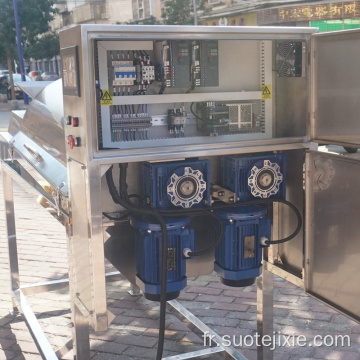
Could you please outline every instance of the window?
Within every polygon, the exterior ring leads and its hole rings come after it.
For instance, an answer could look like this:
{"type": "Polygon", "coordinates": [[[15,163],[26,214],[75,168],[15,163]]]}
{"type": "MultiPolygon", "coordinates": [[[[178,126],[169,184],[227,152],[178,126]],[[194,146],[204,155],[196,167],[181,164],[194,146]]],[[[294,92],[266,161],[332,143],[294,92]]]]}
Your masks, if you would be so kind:
{"type": "Polygon", "coordinates": [[[143,19],[145,18],[144,5],[144,0],[137,0],[138,8],[138,19],[143,19]]]}

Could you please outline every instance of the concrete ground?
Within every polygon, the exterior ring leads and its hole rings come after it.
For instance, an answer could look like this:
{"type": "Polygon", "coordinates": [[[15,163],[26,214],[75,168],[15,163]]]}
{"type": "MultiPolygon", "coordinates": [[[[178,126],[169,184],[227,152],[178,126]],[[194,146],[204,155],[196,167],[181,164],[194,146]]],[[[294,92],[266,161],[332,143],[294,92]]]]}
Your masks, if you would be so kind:
{"type": "MultiPolygon", "coordinates": [[[[275,276],[274,287],[274,330],[279,334],[295,336],[305,335],[309,345],[301,347],[289,344],[285,347],[277,347],[274,351],[274,359],[279,360],[311,359],[350,360],[360,359],[360,325],[352,321],[305,294],[302,290],[275,276]],[[328,335],[348,335],[351,342],[349,347],[333,346],[314,346],[313,339],[317,335],[324,337],[328,335]]],[[[130,284],[125,279],[107,285],[107,298],[109,309],[116,317],[107,332],[97,333],[91,331],[91,358],[95,360],[108,359],[154,359],[156,354],[159,313],[159,305],[139,297],[131,297],[127,292],[130,284]]],[[[21,283],[25,284],[54,279],[61,279],[67,277],[67,255],[65,229],[43,208],[19,186],[15,184],[14,189],[16,220],[21,283]]],[[[181,294],[179,300],[182,304],[220,335],[234,336],[234,340],[238,342],[241,336],[255,335],[256,327],[256,287],[252,286],[243,289],[226,287],[220,283],[218,276],[214,274],[207,276],[188,279],[188,286],[181,294]]],[[[3,200],[0,200],[0,279],[1,288],[0,299],[0,359],[18,360],[23,359],[35,360],[41,358],[21,315],[11,316],[9,312],[11,305],[9,290],[8,260],[4,229],[5,225],[3,200]]],[[[38,317],[42,327],[59,358],[64,359],[72,359],[71,342],[72,326],[68,291],[57,291],[29,296],[28,300],[38,317]]],[[[203,340],[199,334],[195,333],[192,325],[177,316],[175,312],[168,311],[166,319],[166,335],[164,355],[171,355],[196,350],[203,349],[203,340]]],[[[250,359],[256,359],[256,346],[243,346],[242,353],[250,359]]],[[[0,103],[0,116],[9,116],[9,112],[3,110],[0,103]]],[[[3,189],[0,180],[0,199],[2,198],[3,189]]],[[[216,359],[221,358],[214,355],[206,359],[216,359]]]]}

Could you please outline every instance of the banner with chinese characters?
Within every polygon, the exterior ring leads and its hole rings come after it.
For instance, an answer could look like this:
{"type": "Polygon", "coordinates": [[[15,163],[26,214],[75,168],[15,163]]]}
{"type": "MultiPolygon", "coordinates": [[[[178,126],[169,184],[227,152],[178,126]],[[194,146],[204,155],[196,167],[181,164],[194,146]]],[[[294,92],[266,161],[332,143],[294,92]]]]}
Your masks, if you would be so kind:
{"type": "Polygon", "coordinates": [[[326,3],[306,4],[300,6],[284,7],[275,9],[261,10],[258,13],[258,25],[264,25],[295,22],[302,21],[313,21],[335,19],[339,19],[360,18],[360,1],[353,1],[349,2],[344,2],[326,3]]]}

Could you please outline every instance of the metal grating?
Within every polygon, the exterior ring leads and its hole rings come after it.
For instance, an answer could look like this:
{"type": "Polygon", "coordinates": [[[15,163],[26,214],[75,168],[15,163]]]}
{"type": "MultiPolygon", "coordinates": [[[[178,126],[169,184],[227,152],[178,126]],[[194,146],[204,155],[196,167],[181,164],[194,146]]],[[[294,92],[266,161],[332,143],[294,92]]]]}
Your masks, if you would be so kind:
{"type": "Polygon", "coordinates": [[[252,127],[252,105],[251,103],[249,104],[240,104],[228,105],[229,107],[229,130],[234,132],[246,129],[251,129],[252,127]]]}

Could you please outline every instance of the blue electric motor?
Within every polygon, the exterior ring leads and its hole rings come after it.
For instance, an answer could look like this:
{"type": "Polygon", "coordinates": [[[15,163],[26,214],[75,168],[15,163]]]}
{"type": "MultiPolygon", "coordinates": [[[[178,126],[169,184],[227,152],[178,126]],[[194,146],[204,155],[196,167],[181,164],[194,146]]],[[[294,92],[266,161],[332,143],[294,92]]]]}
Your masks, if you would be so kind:
{"type": "Polygon", "coordinates": [[[236,193],[236,202],[241,201],[247,201],[256,198],[264,199],[269,198],[285,198],[286,182],[286,154],[263,153],[258,155],[248,156],[224,156],[222,159],[222,186],[236,193]]]}
{"type": "Polygon", "coordinates": [[[183,161],[164,163],[143,163],[143,192],[146,206],[151,206],[157,209],[166,209],[178,207],[186,208],[210,206],[210,179],[209,172],[210,166],[208,160],[187,160],[183,161]]]}
{"type": "MultiPolygon", "coordinates": [[[[160,300],[161,286],[161,259],[162,253],[161,248],[162,234],[160,225],[152,218],[142,218],[132,217],[130,223],[136,230],[136,259],[137,277],[136,282],[144,294],[145,298],[156,301],[160,300]]],[[[184,249],[189,249],[194,252],[194,229],[185,228],[189,225],[189,218],[164,218],[167,227],[168,235],[167,285],[167,300],[175,299],[186,285],[186,259],[191,259],[184,256],[184,249]]]]}
{"type": "MultiPolygon", "coordinates": [[[[220,276],[222,282],[226,285],[234,287],[242,287],[252,285],[260,274],[262,257],[262,248],[269,246],[264,243],[265,240],[270,240],[271,232],[271,220],[266,218],[267,212],[266,206],[254,205],[231,208],[215,212],[221,218],[224,228],[224,233],[221,242],[217,247],[215,251],[215,270],[220,276]]],[[[217,233],[220,233],[218,228],[217,233]]]]}

